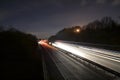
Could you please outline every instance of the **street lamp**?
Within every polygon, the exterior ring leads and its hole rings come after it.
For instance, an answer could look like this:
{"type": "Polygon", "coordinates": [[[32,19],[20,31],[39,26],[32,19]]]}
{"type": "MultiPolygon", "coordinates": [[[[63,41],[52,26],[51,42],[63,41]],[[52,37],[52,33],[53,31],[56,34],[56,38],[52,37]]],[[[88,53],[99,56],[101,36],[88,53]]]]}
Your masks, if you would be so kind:
{"type": "Polygon", "coordinates": [[[81,30],[80,28],[76,28],[74,29],[75,37],[75,41],[78,41],[79,37],[79,34],[81,30]]]}
{"type": "Polygon", "coordinates": [[[74,31],[75,33],[79,33],[80,32],[80,28],[76,28],[74,31]]]}
{"type": "Polygon", "coordinates": [[[80,29],[76,29],[76,32],[80,32],[80,29]]]}

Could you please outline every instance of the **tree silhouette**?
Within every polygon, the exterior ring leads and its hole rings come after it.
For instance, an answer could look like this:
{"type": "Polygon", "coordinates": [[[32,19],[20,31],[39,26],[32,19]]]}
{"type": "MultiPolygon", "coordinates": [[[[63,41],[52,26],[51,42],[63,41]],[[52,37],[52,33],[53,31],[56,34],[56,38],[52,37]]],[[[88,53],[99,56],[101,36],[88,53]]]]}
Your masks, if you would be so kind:
{"type": "Polygon", "coordinates": [[[2,59],[2,64],[0,65],[4,68],[2,68],[3,72],[2,75],[3,73],[3,78],[6,79],[6,78],[13,79],[32,79],[36,78],[41,79],[42,77],[40,73],[42,73],[42,67],[41,65],[42,61],[39,61],[35,58],[37,53],[38,53],[38,47],[37,38],[34,36],[33,35],[24,33],[16,29],[12,28],[11,29],[4,31],[4,29],[1,33],[0,31],[0,50],[1,48],[0,52],[2,56],[1,55],[2,59]]]}
{"type": "MultiPolygon", "coordinates": [[[[119,46],[120,44],[120,35],[119,37],[120,31],[120,24],[115,21],[110,17],[105,17],[100,20],[96,20],[92,22],[87,24],[88,25],[84,25],[81,29],[80,33],[78,34],[76,34],[73,32],[76,27],[68,28],[66,28],[60,31],[55,35],[56,39],[55,40],[59,39],[62,40],[75,41],[89,43],[99,44],[108,45],[119,46]]],[[[120,48],[115,48],[118,50],[120,50],[120,48]]]]}

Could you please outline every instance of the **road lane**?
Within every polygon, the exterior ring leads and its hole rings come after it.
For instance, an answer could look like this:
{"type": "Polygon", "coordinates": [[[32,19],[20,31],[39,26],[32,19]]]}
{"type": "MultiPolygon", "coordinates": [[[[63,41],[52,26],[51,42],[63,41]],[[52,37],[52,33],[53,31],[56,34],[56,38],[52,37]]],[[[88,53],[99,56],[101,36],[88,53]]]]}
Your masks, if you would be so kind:
{"type": "MultiPolygon", "coordinates": [[[[64,53],[60,51],[59,50],[47,45],[46,43],[46,45],[42,45],[45,49],[47,53],[46,52],[46,56],[49,56],[46,58],[50,57],[57,67],[60,72],[64,78],[66,80],[97,80],[95,79],[100,80],[108,80],[108,77],[107,77],[103,75],[102,75],[96,71],[95,71],[90,68],[88,67],[90,66],[86,66],[75,60],[64,53]]],[[[48,66],[50,67],[49,64],[48,66]]],[[[56,74],[55,72],[54,74],[56,74]]]]}
{"type": "Polygon", "coordinates": [[[42,56],[42,60],[43,70],[44,80],[49,80],[48,74],[45,61],[43,54],[42,56]]]}
{"type": "Polygon", "coordinates": [[[42,55],[42,60],[44,60],[43,63],[44,61],[43,65],[44,73],[44,80],[64,80],[63,76],[61,74],[57,68],[55,64],[48,54],[47,48],[49,48],[47,46],[43,45],[42,46],[42,52],[43,50],[42,55]]]}
{"type": "Polygon", "coordinates": [[[103,52],[102,49],[98,49],[92,48],[87,47],[75,44],[63,42],[55,42],[53,45],[60,48],[65,50],[74,54],[85,58],[92,61],[104,66],[120,73],[120,53],[111,52],[103,49],[103,52]]]}

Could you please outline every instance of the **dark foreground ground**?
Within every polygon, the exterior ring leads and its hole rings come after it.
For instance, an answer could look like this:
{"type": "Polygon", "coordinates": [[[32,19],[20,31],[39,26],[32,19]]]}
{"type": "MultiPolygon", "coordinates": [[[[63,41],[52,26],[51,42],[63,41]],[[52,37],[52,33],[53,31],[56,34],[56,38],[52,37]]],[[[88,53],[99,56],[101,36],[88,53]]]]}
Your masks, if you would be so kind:
{"type": "Polygon", "coordinates": [[[43,80],[43,75],[42,64],[41,55],[41,51],[38,47],[38,45],[36,37],[32,35],[23,33],[19,31],[15,30],[7,30],[9,31],[4,31],[0,32],[0,46],[1,62],[1,70],[0,70],[2,75],[1,76],[2,80],[20,80],[18,79],[23,80],[43,80]]]}
{"type": "Polygon", "coordinates": [[[2,57],[2,66],[1,64],[2,68],[1,68],[2,70],[2,74],[3,80],[10,79],[17,79],[15,80],[21,79],[36,80],[43,80],[43,75],[42,64],[40,52],[41,52],[40,49],[37,55],[39,56],[34,56],[34,58],[30,59],[28,59],[18,58],[18,56],[14,56],[8,57],[9,56],[2,57]]]}

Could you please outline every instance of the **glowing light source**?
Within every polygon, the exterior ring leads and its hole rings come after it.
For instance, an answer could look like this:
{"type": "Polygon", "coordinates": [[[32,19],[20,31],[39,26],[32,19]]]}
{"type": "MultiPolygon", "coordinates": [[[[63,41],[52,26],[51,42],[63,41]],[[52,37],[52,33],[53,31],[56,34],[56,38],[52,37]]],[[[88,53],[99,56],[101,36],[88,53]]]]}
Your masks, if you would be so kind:
{"type": "Polygon", "coordinates": [[[38,44],[42,43],[40,42],[39,40],[38,44]]]}
{"type": "Polygon", "coordinates": [[[39,44],[43,44],[44,42],[42,40],[37,43],[39,44]]]}
{"type": "Polygon", "coordinates": [[[85,55],[82,51],[78,50],[80,49],[75,46],[74,45],[65,43],[55,42],[54,44],[53,42],[53,46],[54,46],[67,51],[73,54],[83,57],[85,57],[85,55]]]}
{"type": "Polygon", "coordinates": [[[80,31],[80,28],[75,28],[74,31],[76,33],[80,33],[81,29],[80,31]]]}
{"type": "Polygon", "coordinates": [[[37,42],[39,43],[37,44],[47,44],[49,42],[46,40],[42,40],[37,42]]]}
{"type": "Polygon", "coordinates": [[[76,29],[76,32],[80,32],[80,29],[76,29]]]}

